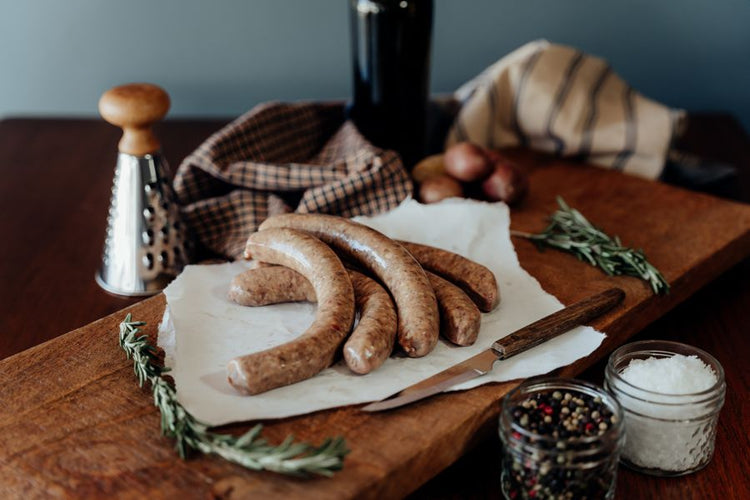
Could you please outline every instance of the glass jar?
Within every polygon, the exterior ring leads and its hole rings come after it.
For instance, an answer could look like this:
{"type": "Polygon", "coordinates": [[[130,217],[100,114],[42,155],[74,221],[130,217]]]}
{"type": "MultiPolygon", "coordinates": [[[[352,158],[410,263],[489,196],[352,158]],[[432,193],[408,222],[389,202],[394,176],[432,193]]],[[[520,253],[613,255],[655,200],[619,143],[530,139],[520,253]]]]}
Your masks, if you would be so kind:
{"type": "Polygon", "coordinates": [[[724,402],[726,387],[723,369],[715,358],[701,349],[677,342],[648,340],[624,345],[612,353],[607,364],[605,376],[605,386],[615,397],[623,408],[625,415],[625,427],[628,439],[622,454],[623,464],[637,471],[656,476],[680,476],[700,470],[708,464],[713,456],[717,423],[720,410],[724,402]],[[621,375],[632,360],[653,358],[662,359],[677,355],[696,356],[713,370],[716,377],[716,384],[704,391],[686,394],[667,394],[644,389],[627,382],[621,375]]]}
{"type": "Polygon", "coordinates": [[[499,424],[499,433],[503,446],[501,484],[504,496],[510,499],[613,498],[616,485],[617,464],[624,439],[622,428],[622,411],[616,400],[609,394],[597,386],[579,380],[554,378],[535,378],[527,381],[504,398],[499,424]]]}
{"type": "Polygon", "coordinates": [[[401,156],[407,168],[412,168],[413,164],[424,156],[426,137],[426,117],[429,93],[430,53],[433,15],[433,0],[350,0],[351,40],[353,68],[353,101],[351,116],[360,131],[378,147],[396,150],[401,156]]]}

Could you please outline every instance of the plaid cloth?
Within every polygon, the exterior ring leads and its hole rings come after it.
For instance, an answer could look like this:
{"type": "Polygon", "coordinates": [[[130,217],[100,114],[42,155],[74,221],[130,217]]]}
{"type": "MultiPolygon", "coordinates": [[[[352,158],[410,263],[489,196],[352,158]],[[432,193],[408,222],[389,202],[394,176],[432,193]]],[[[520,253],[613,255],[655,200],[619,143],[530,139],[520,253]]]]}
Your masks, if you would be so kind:
{"type": "Polygon", "coordinates": [[[241,257],[247,237],[269,216],[286,212],[335,214],[346,217],[374,214],[392,209],[413,192],[412,183],[396,152],[376,148],[365,139],[351,122],[345,120],[344,105],[339,103],[269,103],[258,106],[214,134],[181,163],[176,173],[174,187],[181,203],[184,220],[198,240],[210,250],[231,257],[241,257]]]}

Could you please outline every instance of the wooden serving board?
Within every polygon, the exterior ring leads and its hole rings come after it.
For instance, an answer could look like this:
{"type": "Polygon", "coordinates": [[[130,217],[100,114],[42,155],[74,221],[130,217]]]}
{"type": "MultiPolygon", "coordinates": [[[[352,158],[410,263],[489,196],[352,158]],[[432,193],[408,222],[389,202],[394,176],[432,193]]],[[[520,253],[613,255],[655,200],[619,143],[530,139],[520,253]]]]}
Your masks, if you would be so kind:
{"type": "MultiPolygon", "coordinates": [[[[153,336],[166,304],[160,295],[0,362],[0,498],[23,498],[44,496],[170,498],[178,497],[275,498],[396,498],[408,494],[456,460],[475,443],[495,431],[500,399],[518,383],[489,384],[467,392],[446,394],[390,412],[370,414],[348,407],[267,423],[264,434],[273,443],[290,434],[315,443],[330,435],[344,435],[351,450],[343,469],[332,478],[293,479],[270,473],[252,472],[213,457],[198,456],[185,462],[177,458],[172,442],[159,436],[159,416],[148,391],[137,387],[131,365],[117,345],[117,329],[127,310],[137,319],[149,322],[146,331],[153,336]]],[[[551,250],[540,252],[527,240],[514,241],[522,266],[537,278],[546,289],[568,304],[616,284],[628,293],[623,305],[592,324],[609,335],[594,354],[557,372],[563,376],[575,376],[741,259],[750,254],[750,207],[607,171],[519,153],[519,160],[533,168],[530,196],[512,212],[512,228],[535,232],[545,227],[545,217],[556,209],[555,196],[559,194],[608,233],[619,235],[626,245],[642,248],[673,286],[669,296],[655,297],[645,283],[633,278],[610,278],[571,256],[551,250]]]]}

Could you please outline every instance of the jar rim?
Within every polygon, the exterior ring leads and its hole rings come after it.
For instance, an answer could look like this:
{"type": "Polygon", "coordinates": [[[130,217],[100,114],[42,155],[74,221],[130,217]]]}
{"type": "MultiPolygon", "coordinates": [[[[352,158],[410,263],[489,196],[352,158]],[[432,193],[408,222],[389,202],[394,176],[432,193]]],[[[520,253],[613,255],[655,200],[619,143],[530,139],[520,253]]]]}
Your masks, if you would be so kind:
{"type": "Polygon", "coordinates": [[[700,348],[676,341],[654,340],[643,340],[622,345],[609,356],[606,368],[607,374],[611,373],[618,383],[645,393],[668,398],[711,396],[701,400],[678,403],[664,403],[647,400],[628,394],[628,396],[650,403],[677,406],[688,404],[698,404],[712,399],[714,393],[726,387],[724,370],[720,362],[713,356],[700,348]],[[690,355],[696,355],[709,364],[714,369],[717,380],[711,387],[702,391],[686,393],[667,393],[645,389],[625,380],[615,368],[615,361],[626,354],[637,354],[635,353],[652,354],[664,354],[673,356],[677,354],[690,355]],[[681,349],[692,353],[684,354],[673,349],[681,349]],[[656,348],[657,345],[662,349],[656,348]]]}
{"type": "Polygon", "coordinates": [[[507,415],[510,426],[510,431],[518,433],[537,442],[554,442],[560,440],[549,435],[542,435],[526,429],[521,426],[510,417],[510,401],[523,391],[528,391],[529,395],[543,391],[565,390],[578,392],[589,395],[593,393],[599,396],[616,417],[616,421],[602,435],[568,438],[567,441],[572,444],[589,444],[605,440],[616,441],[622,437],[623,433],[624,410],[615,397],[603,388],[582,380],[571,378],[542,376],[529,378],[504,396],[501,411],[500,425],[503,426],[507,415]]]}

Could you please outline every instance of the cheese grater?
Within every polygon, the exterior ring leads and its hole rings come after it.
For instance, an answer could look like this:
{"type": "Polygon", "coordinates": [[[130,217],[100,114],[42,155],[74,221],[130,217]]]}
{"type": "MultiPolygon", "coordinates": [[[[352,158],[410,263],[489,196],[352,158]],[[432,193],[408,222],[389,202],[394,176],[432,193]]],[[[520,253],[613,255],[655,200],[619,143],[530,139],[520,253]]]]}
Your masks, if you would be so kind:
{"type": "Polygon", "coordinates": [[[99,102],[100,113],[106,121],[123,129],[123,135],[118,145],[119,152],[116,164],[101,266],[96,275],[97,284],[110,293],[127,296],[144,296],[158,293],[189,263],[190,247],[185,228],[180,219],[179,207],[169,179],[167,163],[161,153],[159,143],[151,129],[152,124],[165,116],[170,104],[169,97],[163,89],[151,84],[128,84],[113,88],[104,93],[99,102]]]}

